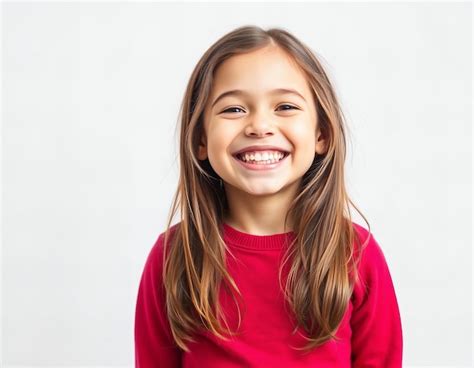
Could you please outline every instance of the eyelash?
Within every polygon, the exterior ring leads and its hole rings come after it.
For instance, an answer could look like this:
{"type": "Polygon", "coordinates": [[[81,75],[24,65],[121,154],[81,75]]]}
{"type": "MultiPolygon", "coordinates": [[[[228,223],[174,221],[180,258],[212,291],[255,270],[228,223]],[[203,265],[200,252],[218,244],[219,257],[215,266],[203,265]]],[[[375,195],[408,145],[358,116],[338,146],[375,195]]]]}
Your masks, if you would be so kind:
{"type": "MultiPolygon", "coordinates": [[[[286,106],[288,106],[292,108],[290,109],[285,109],[284,111],[292,110],[293,109],[298,110],[298,108],[294,106],[288,104],[284,104],[279,106],[279,107],[286,106]]],[[[227,110],[236,109],[244,110],[239,107],[231,107],[223,111],[223,113],[229,111],[227,110]]]]}

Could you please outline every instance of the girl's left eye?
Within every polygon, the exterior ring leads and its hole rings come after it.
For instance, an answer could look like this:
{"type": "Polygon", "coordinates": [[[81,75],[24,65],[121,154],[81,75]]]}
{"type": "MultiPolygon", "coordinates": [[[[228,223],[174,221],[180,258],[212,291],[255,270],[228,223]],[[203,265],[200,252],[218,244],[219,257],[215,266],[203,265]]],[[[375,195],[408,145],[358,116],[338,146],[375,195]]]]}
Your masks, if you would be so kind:
{"type": "MultiPolygon", "coordinates": [[[[299,109],[294,106],[286,104],[282,104],[284,105],[280,105],[279,108],[285,106],[290,108],[288,109],[284,109],[284,111],[286,110],[299,109]]],[[[233,110],[237,109],[238,110],[242,110],[241,108],[237,107],[233,107],[229,108],[223,111],[224,112],[228,112],[229,110],[233,110]]]]}
{"type": "Polygon", "coordinates": [[[281,105],[278,107],[286,106],[291,108],[289,109],[284,109],[286,110],[297,109],[297,108],[291,105],[285,104],[281,105]]]}

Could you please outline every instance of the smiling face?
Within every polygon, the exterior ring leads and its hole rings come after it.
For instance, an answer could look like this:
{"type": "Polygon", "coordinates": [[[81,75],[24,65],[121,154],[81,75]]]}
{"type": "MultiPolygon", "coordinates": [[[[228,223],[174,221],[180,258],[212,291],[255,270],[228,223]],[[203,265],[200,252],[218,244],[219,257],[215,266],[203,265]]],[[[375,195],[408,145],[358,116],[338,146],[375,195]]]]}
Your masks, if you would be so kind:
{"type": "Polygon", "coordinates": [[[302,177],[312,164],[316,153],[324,153],[324,142],[317,127],[316,105],[309,85],[304,74],[287,54],[278,47],[270,46],[249,53],[233,56],[223,62],[215,72],[214,83],[204,111],[204,133],[198,152],[198,159],[203,160],[208,158],[212,167],[224,182],[226,192],[254,196],[278,195],[289,190],[295,195],[302,177]],[[246,168],[233,154],[252,145],[272,145],[290,153],[289,155],[272,169],[256,170],[246,168]],[[228,94],[219,98],[225,91],[242,90],[237,94],[228,94]],[[291,89],[297,93],[273,91],[277,89],[291,89]]]}

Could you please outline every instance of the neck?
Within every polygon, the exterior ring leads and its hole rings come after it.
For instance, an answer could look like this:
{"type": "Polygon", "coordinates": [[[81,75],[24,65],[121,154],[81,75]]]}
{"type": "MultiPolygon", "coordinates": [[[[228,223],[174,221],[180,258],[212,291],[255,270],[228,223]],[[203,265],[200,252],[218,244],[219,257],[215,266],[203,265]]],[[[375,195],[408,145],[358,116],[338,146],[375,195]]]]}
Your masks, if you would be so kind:
{"type": "Polygon", "coordinates": [[[229,208],[223,221],[236,229],[245,233],[257,235],[266,235],[286,233],[294,229],[292,218],[289,218],[286,227],[284,223],[285,217],[290,207],[292,201],[295,197],[299,186],[299,182],[297,182],[275,193],[262,195],[253,195],[225,183],[225,190],[229,208]]]}

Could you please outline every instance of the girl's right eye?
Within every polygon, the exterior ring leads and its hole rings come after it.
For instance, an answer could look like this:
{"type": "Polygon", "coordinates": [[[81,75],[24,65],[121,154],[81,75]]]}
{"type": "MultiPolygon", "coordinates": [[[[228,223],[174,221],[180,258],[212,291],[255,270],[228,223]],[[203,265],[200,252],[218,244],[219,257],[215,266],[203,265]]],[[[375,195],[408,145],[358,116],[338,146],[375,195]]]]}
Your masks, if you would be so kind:
{"type": "Polygon", "coordinates": [[[242,110],[243,111],[241,108],[237,107],[232,107],[230,108],[229,108],[223,111],[223,113],[228,112],[230,111],[228,110],[239,109],[237,110],[242,110]]]}

